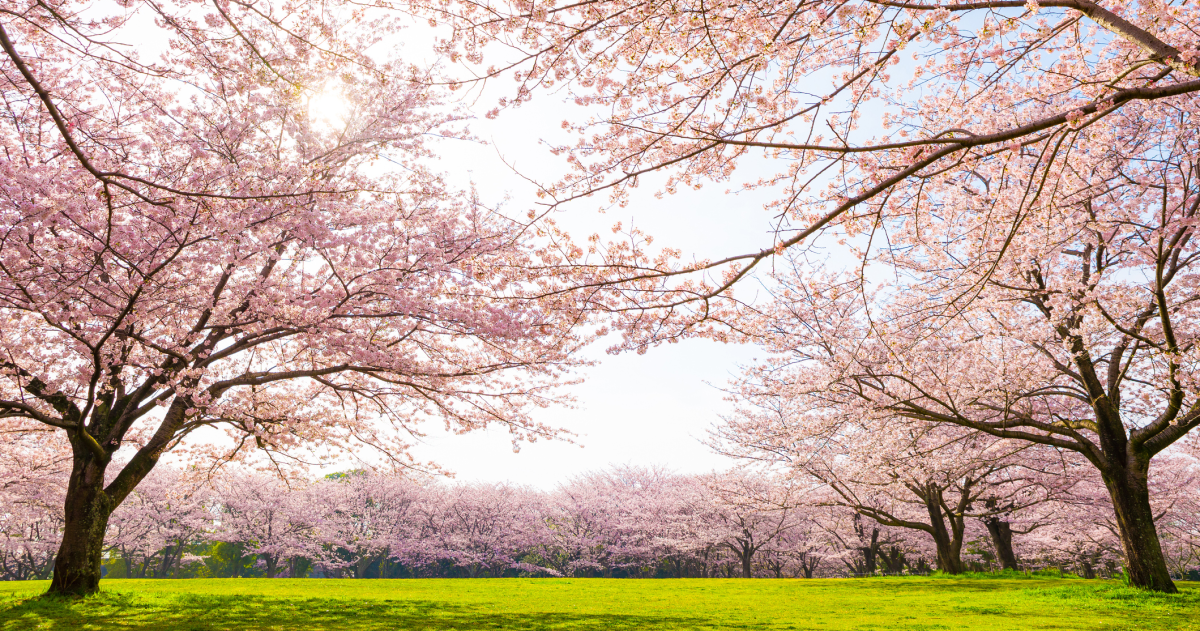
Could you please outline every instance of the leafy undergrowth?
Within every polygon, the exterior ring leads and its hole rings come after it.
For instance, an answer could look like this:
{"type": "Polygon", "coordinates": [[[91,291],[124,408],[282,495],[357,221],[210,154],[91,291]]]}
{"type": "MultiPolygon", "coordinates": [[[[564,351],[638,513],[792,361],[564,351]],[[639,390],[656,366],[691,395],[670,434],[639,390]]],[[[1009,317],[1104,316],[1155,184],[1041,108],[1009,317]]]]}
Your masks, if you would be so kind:
{"type": "Polygon", "coordinates": [[[1144,593],[1113,582],[1033,578],[951,579],[942,577],[827,580],[618,580],[590,579],[356,580],[297,579],[105,580],[101,595],[80,599],[41,597],[47,583],[0,583],[0,630],[131,629],[214,630],[306,629],[339,631],[397,629],[432,631],[480,629],[569,630],[740,629],[798,630],[802,629],[979,630],[1051,629],[1200,631],[1200,586],[1181,584],[1182,594],[1174,596],[1144,593]]]}

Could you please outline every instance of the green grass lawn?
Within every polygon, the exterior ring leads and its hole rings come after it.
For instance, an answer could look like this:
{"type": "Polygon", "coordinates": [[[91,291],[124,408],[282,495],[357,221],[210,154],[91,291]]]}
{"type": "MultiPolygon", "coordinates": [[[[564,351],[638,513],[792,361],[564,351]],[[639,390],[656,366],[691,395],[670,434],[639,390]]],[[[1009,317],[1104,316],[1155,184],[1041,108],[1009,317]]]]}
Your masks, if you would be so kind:
{"type": "Polygon", "coordinates": [[[1059,579],[1016,579],[879,578],[873,579],[782,580],[477,579],[379,580],[278,579],[106,580],[99,596],[74,600],[39,597],[46,582],[0,583],[0,630],[133,629],[211,630],[303,629],[340,631],[396,629],[428,631],[491,629],[651,630],[660,629],[870,629],[909,630],[956,629],[1017,631],[1025,629],[1150,630],[1162,629],[1200,631],[1200,586],[1183,583],[1181,596],[1148,595],[1112,582],[1059,579]]]}

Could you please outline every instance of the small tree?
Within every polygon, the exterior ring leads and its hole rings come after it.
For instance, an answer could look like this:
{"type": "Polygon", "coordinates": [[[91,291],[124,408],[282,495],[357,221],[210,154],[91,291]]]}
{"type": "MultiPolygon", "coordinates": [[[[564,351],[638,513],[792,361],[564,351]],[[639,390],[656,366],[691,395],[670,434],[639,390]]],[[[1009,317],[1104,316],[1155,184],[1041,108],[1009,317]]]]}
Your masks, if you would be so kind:
{"type": "MultiPolygon", "coordinates": [[[[904,422],[892,418],[874,419],[853,415],[807,413],[784,395],[748,385],[741,392],[751,404],[740,417],[719,428],[717,435],[730,455],[772,461],[786,468],[802,484],[818,484],[827,490],[821,503],[843,508],[888,527],[921,531],[931,538],[940,570],[953,574],[963,573],[962,550],[973,521],[1021,510],[1045,501],[1052,496],[1055,479],[1033,465],[1037,458],[1025,452],[1034,448],[980,433],[924,423],[904,422]]],[[[876,537],[863,537],[864,542],[864,573],[874,573],[880,548],[876,537]]],[[[1043,468],[1052,468],[1052,462],[1043,462],[1043,468]]]]}
{"type": "Polygon", "coordinates": [[[753,562],[756,555],[770,546],[778,545],[788,532],[798,527],[795,500],[788,485],[764,475],[735,470],[727,473],[714,475],[706,480],[710,495],[711,511],[710,518],[714,524],[711,536],[717,545],[730,551],[738,559],[743,578],[753,578],[753,562]]]}

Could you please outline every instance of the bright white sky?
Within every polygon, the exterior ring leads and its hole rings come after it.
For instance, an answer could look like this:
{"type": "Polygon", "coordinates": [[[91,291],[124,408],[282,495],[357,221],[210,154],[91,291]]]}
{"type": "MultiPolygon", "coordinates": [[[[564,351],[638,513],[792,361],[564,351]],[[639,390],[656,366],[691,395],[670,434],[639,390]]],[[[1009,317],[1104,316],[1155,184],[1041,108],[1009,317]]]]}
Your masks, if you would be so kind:
{"type": "MultiPolygon", "coordinates": [[[[691,340],[637,354],[607,355],[603,341],[587,354],[599,363],[584,371],[585,382],[568,390],[576,400],[575,407],[538,410],[534,420],[575,433],[574,444],[556,440],[525,444],[514,454],[508,434],[501,426],[460,436],[446,433],[432,422],[421,428],[429,434],[413,453],[421,461],[432,461],[455,474],[457,481],[504,481],[549,489],[579,474],[619,464],[658,465],[687,474],[731,467],[732,461],[709,450],[702,442],[721,414],[732,409],[721,390],[739,368],[763,353],[749,346],[725,345],[705,340],[691,340]]],[[[507,78],[490,86],[483,96],[473,92],[467,105],[478,117],[469,127],[482,144],[455,140],[437,144],[443,170],[454,185],[474,185],[487,203],[503,202],[507,213],[522,217],[536,202],[533,186],[513,173],[511,165],[530,177],[551,182],[566,166],[562,157],[552,156],[540,139],[562,134],[559,124],[564,118],[584,116],[582,108],[564,104],[560,96],[549,94],[489,121],[482,116],[512,84],[507,78]]],[[[722,194],[734,184],[710,184],[700,191],[685,191],[658,201],[650,178],[644,178],[640,194],[629,207],[603,214],[596,211],[598,202],[584,202],[553,218],[578,238],[597,232],[608,236],[613,223],[634,224],[655,237],[655,245],[679,248],[688,256],[711,258],[758,250],[771,244],[769,216],[762,208],[764,196],[722,194]]],[[[335,126],[342,123],[345,105],[334,87],[311,102],[311,115],[335,126]]],[[[393,45],[413,62],[429,54],[431,31],[419,24],[393,45]]],[[[153,56],[163,45],[140,32],[137,46],[145,56],[153,56]]],[[[738,288],[743,295],[753,288],[738,288]]]]}
{"type": "MultiPolygon", "coordinates": [[[[506,430],[498,428],[466,435],[451,435],[434,428],[416,453],[422,460],[434,460],[464,481],[506,481],[548,488],[583,472],[616,464],[661,465],[680,472],[702,472],[729,467],[732,461],[711,452],[702,442],[708,430],[730,406],[720,390],[745,362],[763,354],[752,347],[721,344],[705,340],[693,340],[652,349],[645,354],[607,355],[601,345],[588,354],[600,362],[585,372],[586,382],[570,390],[577,400],[576,409],[541,409],[535,419],[577,433],[578,446],[555,440],[524,445],[514,454],[506,430]]],[[[654,188],[648,182],[639,189],[642,195],[626,208],[599,214],[596,202],[584,202],[554,217],[578,238],[598,231],[605,235],[614,222],[633,223],[655,237],[655,244],[681,248],[687,254],[708,258],[761,249],[770,244],[769,216],[762,208],[762,197],[724,194],[727,184],[710,184],[700,191],[690,191],[658,200],[653,197],[654,188]]],[[[473,182],[487,201],[508,198],[507,212],[521,215],[534,204],[533,188],[504,164],[506,160],[523,173],[549,180],[563,169],[563,158],[553,156],[537,139],[556,132],[564,116],[581,116],[580,108],[560,104],[553,94],[532,104],[471,125],[472,132],[491,146],[462,143],[442,149],[445,167],[464,183],[473,182]]],[[[486,109],[492,101],[479,99],[479,109],[486,109]]]]}
{"type": "MultiPolygon", "coordinates": [[[[414,453],[420,460],[436,462],[463,481],[503,481],[549,488],[583,472],[620,464],[659,465],[686,474],[730,467],[734,462],[711,451],[702,443],[709,429],[732,407],[721,390],[738,371],[738,367],[764,354],[753,347],[721,344],[703,339],[658,347],[643,354],[606,355],[603,342],[588,353],[599,362],[583,374],[587,381],[569,390],[576,400],[576,408],[539,410],[534,420],[575,433],[576,444],[550,440],[525,445],[514,454],[507,431],[500,427],[464,435],[451,435],[430,424],[423,429],[429,433],[414,453]]],[[[463,105],[479,117],[469,127],[481,143],[450,141],[438,145],[443,170],[454,185],[474,185],[487,203],[503,202],[507,214],[523,217],[537,202],[532,185],[511,170],[544,182],[554,181],[565,168],[565,159],[551,154],[542,139],[567,140],[559,122],[586,116],[585,109],[564,102],[564,95],[544,94],[519,108],[506,110],[494,121],[481,116],[494,106],[499,96],[510,96],[514,83],[507,77],[492,81],[482,93],[459,94],[463,105]]],[[[597,232],[607,236],[615,222],[636,226],[655,237],[655,245],[682,249],[686,257],[717,258],[758,250],[771,244],[771,217],[763,208],[767,193],[726,195],[737,183],[709,183],[700,191],[689,190],[658,200],[652,178],[643,178],[639,194],[628,207],[601,214],[597,209],[602,200],[579,202],[553,217],[578,239],[597,232]]],[[[427,57],[433,32],[418,24],[394,45],[407,60],[427,57]]],[[[772,174],[778,165],[744,161],[739,178],[745,181],[772,174]]],[[[313,103],[317,115],[337,119],[338,99],[333,94],[327,103],[313,103]]],[[[738,293],[745,300],[755,288],[744,282],[738,293]]],[[[813,76],[813,90],[820,90],[829,79],[813,76]]]]}
{"type": "MultiPolygon", "coordinates": [[[[696,339],[656,348],[642,354],[606,355],[603,342],[588,354],[599,363],[584,372],[585,382],[571,389],[576,408],[539,410],[534,420],[575,433],[577,445],[555,440],[526,444],[514,454],[507,431],[500,427],[464,435],[451,435],[430,424],[422,429],[429,433],[414,453],[420,460],[436,462],[463,481],[503,481],[549,488],[584,472],[621,464],[658,465],[686,474],[730,467],[735,462],[714,453],[702,443],[711,427],[733,408],[722,391],[740,367],[765,354],[759,349],[696,339]]],[[[532,184],[513,173],[552,183],[565,168],[565,158],[552,155],[542,140],[566,141],[559,122],[586,116],[585,109],[565,102],[567,95],[542,93],[530,103],[504,111],[494,121],[481,116],[516,87],[510,77],[500,77],[480,91],[459,95],[468,111],[478,116],[469,129],[485,144],[454,141],[439,144],[443,172],[459,186],[474,185],[487,203],[503,202],[506,214],[523,217],[537,202],[532,184]]],[[[687,258],[717,258],[759,250],[772,244],[771,215],[762,208],[771,191],[732,195],[723,193],[739,183],[709,183],[700,191],[689,190],[658,200],[653,178],[643,177],[638,196],[627,207],[602,214],[596,209],[602,200],[582,201],[552,217],[578,239],[597,232],[608,237],[615,222],[636,226],[655,238],[654,246],[679,248],[687,258]]],[[[418,23],[395,42],[380,42],[380,46],[411,61],[429,60],[433,31],[418,23]]],[[[738,181],[751,181],[774,174],[779,166],[761,158],[742,161],[738,181]]],[[[823,92],[832,85],[833,76],[809,76],[812,92],[823,92]]],[[[884,132],[875,117],[867,115],[859,132],[869,136],[884,132]]],[[[739,297],[747,300],[755,289],[749,281],[738,287],[739,297]]],[[[844,252],[825,251],[832,260],[845,256],[844,252]]],[[[489,56],[488,64],[504,65],[502,59],[489,56]]],[[[505,54],[490,47],[485,55],[505,54]]],[[[336,98],[325,106],[336,111],[336,98]]]]}
{"type": "MultiPolygon", "coordinates": [[[[707,432],[731,406],[721,390],[739,368],[763,353],[751,347],[692,340],[652,349],[645,354],[606,355],[603,342],[588,354],[599,363],[585,372],[586,382],[571,389],[577,407],[539,410],[537,421],[575,433],[576,444],[550,440],[526,445],[516,454],[503,427],[465,435],[449,435],[431,424],[423,428],[429,434],[414,453],[419,459],[438,463],[464,481],[505,481],[548,488],[581,473],[618,464],[661,465],[679,472],[703,472],[732,466],[732,461],[715,454],[702,444],[707,432]]],[[[488,203],[504,201],[507,212],[520,217],[536,203],[533,186],[513,173],[509,165],[541,181],[553,181],[565,166],[564,158],[551,155],[541,139],[563,134],[559,125],[564,118],[585,116],[583,108],[563,104],[561,95],[543,94],[532,102],[489,121],[481,116],[514,84],[503,78],[480,94],[465,95],[479,118],[470,124],[473,134],[487,144],[452,140],[439,144],[443,170],[456,185],[474,185],[488,203]]],[[[771,244],[770,214],[763,210],[764,194],[723,194],[737,183],[710,183],[701,191],[688,190],[659,201],[651,178],[644,178],[640,193],[627,208],[599,214],[596,201],[582,202],[553,218],[578,238],[597,232],[607,235],[616,221],[635,225],[655,237],[655,245],[679,248],[689,257],[716,258],[758,250],[771,244]]],[[[430,55],[433,31],[418,23],[396,41],[379,44],[415,63],[430,55]]],[[[333,89],[313,100],[311,114],[336,126],[344,114],[344,103],[333,89]]],[[[162,45],[147,35],[140,31],[137,46],[145,56],[153,56],[162,45]]],[[[743,166],[743,181],[772,173],[773,165],[743,166]]],[[[738,290],[744,300],[755,289],[745,282],[738,290]]],[[[813,76],[814,90],[828,81],[813,76]]]]}

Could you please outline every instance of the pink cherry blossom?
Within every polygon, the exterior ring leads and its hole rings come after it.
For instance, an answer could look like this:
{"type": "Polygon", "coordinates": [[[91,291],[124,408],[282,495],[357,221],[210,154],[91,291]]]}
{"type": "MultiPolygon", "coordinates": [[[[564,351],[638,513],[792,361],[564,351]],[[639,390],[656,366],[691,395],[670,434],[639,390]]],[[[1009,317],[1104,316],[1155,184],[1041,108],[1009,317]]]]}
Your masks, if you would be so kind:
{"type": "Polygon", "coordinates": [[[207,467],[215,461],[253,460],[281,471],[334,460],[345,454],[398,467],[418,467],[406,450],[426,419],[463,432],[499,423],[518,441],[552,437],[557,432],[532,420],[528,410],[561,400],[554,387],[570,379],[571,353],[590,337],[572,298],[556,296],[563,280],[541,272],[541,259],[550,254],[525,226],[446,186],[428,166],[432,137],[463,132],[421,70],[391,55],[368,52],[396,35],[400,20],[392,13],[362,11],[353,3],[124,2],[99,6],[73,0],[55,0],[47,4],[10,6],[0,26],[4,82],[0,206],[0,417],[25,419],[66,434],[74,454],[52,592],[89,593],[97,589],[106,522],[168,451],[207,467]],[[335,87],[345,101],[346,118],[333,125],[308,109],[313,100],[335,87]],[[110,474],[117,450],[124,465],[110,474]]]}

